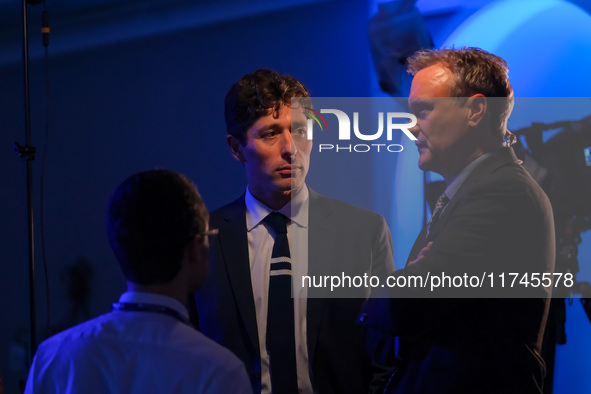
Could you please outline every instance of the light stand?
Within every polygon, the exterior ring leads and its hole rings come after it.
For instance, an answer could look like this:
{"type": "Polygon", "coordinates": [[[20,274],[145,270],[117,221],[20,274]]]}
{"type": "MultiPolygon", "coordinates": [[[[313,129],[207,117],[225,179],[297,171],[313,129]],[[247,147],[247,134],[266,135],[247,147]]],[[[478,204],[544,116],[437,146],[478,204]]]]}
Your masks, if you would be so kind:
{"type": "Polygon", "coordinates": [[[36,334],[35,283],[34,244],[34,219],[32,181],[33,180],[32,163],[35,157],[36,148],[31,145],[31,126],[30,103],[29,70],[28,38],[27,29],[27,0],[22,0],[23,34],[24,89],[25,109],[25,145],[23,146],[17,142],[13,143],[14,150],[21,158],[25,159],[26,167],[27,216],[28,230],[28,267],[29,289],[29,365],[31,364],[37,347],[36,334]]]}

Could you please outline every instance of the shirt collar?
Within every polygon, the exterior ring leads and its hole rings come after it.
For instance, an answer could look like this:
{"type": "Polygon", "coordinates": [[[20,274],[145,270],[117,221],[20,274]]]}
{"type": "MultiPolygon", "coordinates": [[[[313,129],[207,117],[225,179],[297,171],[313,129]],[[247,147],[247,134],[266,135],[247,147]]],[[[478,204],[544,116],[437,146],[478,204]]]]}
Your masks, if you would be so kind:
{"type": "MultiPolygon", "coordinates": [[[[281,213],[292,220],[292,222],[303,228],[308,228],[308,214],[309,190],[305,184],[300,191],[294,195],[290,202],[276,212],[281,213]]],[[[247,231],[251,231],[255,227],[271,213],[274,211],[256,199],[250,192],[248,186],[245,195],[245,202],[247,210],[246,217],[247,231]]]]}
{"type": "Polygon", "coordinates": [[[188,310],[182,303],[175,299],[167,296],[151,293],[132,291],[127,291],[120,296],[119,303],[141,303],[161,305],[165,306],[174,310],[178,312],[182,316],[188,320],[189,318],[188,310]]]}
{"type": "Polygon", "coordinates": [[[464,182],[473,171],[478,164],[488,157],[492,155],[493,152],[489,152],[482,155],[474,160],[461,170],[459,174],[450,181],[445,190],[445,194],[450,201],[453,197],[460,188],[464,182]]]}

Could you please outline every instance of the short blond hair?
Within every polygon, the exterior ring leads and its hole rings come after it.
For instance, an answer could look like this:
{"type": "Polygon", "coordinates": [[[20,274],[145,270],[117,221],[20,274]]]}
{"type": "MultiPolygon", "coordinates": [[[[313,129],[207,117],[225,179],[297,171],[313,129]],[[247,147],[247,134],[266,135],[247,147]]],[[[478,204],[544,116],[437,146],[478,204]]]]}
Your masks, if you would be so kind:
{"type": "Polygon", "coordinates": [[[479,48],[470,47],[441,49],[423,49],[418,51],[407,60],[407,71],[414,76],[421,70],[432,65],[440,64],[449,69],[454,77],[454,84],[450,88],[452,97],[465,98],[480,93],[487,97],[503,97],[507,100],[491,100],[490,112],[495,128],[504,134],[507,120],[513,108],[514,102],[513,89],[508,77],[509,68],[505,60],[500,57],[479,48]]]}

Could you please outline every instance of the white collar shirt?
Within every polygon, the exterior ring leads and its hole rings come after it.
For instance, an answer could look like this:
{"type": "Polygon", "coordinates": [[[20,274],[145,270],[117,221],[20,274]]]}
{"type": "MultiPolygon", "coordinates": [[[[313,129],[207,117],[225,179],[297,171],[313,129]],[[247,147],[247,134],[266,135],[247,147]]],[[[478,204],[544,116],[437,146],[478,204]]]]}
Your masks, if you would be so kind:
{"type": "MultiPolygon", "coordinates": [[[[269,368],[269,359],[266,348],[266,329],[268,302],[270,261],[274,242],[273,236],[262,222],[273,210],[254,198],[247,187],[245,197],[248,246],[253,294],[255,304],[261,362],[261,385],[263,394],[272,392],[269,368]]],[[[291,219],[287,225],[287,229],[291,255],[292,267],[292,280],[296,280],[307,274],[308,261],[308,227],[309,193],[306,184],[292,199],[292,201],[277,211],[291,219]]],[[[307,301],[305,289],[300,286],[293,285],[294,293],[294,310],[296,357],[298,383],[299,393],[312,393],[312,387],[309,374],[307,341],[306,336],[306,321],[307,301]]]]}
{"type": "MultiPolygon", "coordinates": [[[[244,365],[235,355],[172,315],[147,311],[132,311],[115,310],[64,331],[43,342],[39,347],[29,372],[25,393],[60,393],[73,392],[96,393],[178,393],[182,394],[205,393],[251,393],[252,389],[244,365]]],[[[120,303],[141,303],[165,306],[188,318],[187,308],[175,299],[161,295],[138,292],[125,292],[120,299],[120,303]]]]}

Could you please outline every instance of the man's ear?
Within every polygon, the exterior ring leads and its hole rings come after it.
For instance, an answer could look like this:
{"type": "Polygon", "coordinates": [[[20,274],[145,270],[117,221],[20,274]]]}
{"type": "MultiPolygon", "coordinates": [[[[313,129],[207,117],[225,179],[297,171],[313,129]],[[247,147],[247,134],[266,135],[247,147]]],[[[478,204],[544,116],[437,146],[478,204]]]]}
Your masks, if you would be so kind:
{"type": "Polygon", "coordinates": [[[185,247],[183,262],[185,270],[188,274],[187,277],[190,283],[189,284],[190,291],[195,291],[202,286],[206,278],[208,270],[208,265],[209,247],[203,235],[197,235],[189,241],[185,247]]]}
{"type": "Polygon", "coordinates": [[[244,164],[245,160],[242,150],[243,146],[239,140],[235,136],[228,134],[227,137],[227,143],[229,147],[234,158],[238,161],[244,164]]]}
{"type": "Polygon", "coordinates": [[[209,246],[206,241],[207,241],[206,236],[200,235],[196,235],[188,242],[185,249],[185,253],[187,254],[188,260],[191,263],[196,263],[207,264],[207,256],[204,260],[203,254],[207,255],[207,253],[209,246]]]}
{"type": "Polygon", "coordinates": [[[469,126],[475,127],[481,124],[487,112],[487,100],[484,95],[479,93],[472,96],[467,99],[466,106],[468,110],[468,116],[467,120],[469,126]]]}

